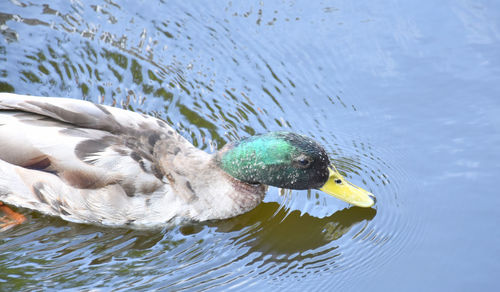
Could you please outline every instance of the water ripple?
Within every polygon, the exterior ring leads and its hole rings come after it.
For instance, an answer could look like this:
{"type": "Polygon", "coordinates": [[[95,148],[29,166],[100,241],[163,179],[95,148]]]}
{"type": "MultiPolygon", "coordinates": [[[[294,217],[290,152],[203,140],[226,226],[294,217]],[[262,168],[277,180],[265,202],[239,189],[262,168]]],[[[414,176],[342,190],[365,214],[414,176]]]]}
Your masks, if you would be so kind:
{"type": "MultiPolygon", "coordinates": [[[[0,90],[20,93],[81,98],[153,115],[166,121],[197,147],[213,152],[229,141],[253,134],[275,130],[288,130],[307,134],[324,144],[338,170],[354,183],[373,192],[377,197],[377,205],[369,209],[351,207],[318,191],[293,191],[270,188],[264,203],[248,213],[228,220],[188,224],[165,230],[135,230],[106,228],[68,223],[27,211],[29,222],[2,234],[0,241],[0,288],[19,290],[66,289],[77,287],[83,290],[107,289],[120,290],[197,290],[277,288],[289,279],[298,289],[316,281],[316,286],[345,288],[362,273],[372,273],[414,242],[419,231],[418,218],[408,210],[408,187],[417,185],[400,166],[406,158],[367,133],[356,134],[363,105],[357,102],[354,93],[345,90],[347,67],[340,58],[334,58],[323,41],[317,43],[307,34],[287,34],[291,38],[284,43],[274,37],[290,29],[300,29],[300,25],[318,23],[322,19],[306,18],[292,6],[273,11],[262,4],[230,4],[222,18],[220,9],[185,4],[147,3],[119,3],[98,0],[85,3],[77,1],[55,4],[20,3],[0,6],[0,33],[6,43],[0,44],[0,90]],[[326,75],[325,68],[337,74],[326,75]]],[[[321,12],[335,14],[336,8],[315,7],[321,12]]],[[[341,44],[351,45],[348,40],[341,40],[341,44]]]]}

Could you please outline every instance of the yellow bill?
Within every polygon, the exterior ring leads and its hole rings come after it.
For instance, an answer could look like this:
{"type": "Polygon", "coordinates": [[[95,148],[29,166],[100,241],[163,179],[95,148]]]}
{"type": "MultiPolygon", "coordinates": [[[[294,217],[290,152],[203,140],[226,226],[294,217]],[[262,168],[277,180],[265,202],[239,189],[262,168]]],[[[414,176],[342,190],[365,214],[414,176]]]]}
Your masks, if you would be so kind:
{"type": "Polygon", "coordinates": [[[325,184],[320,190],[328,194],[346,202],[353,205],[361,207],[370,207],[374,205],[375,201],[375,196],[371,193],[350,183],[344,179],[340,173],[333,167],[335,169],[329,168],[330,173],[329,178],[325,184]]]}

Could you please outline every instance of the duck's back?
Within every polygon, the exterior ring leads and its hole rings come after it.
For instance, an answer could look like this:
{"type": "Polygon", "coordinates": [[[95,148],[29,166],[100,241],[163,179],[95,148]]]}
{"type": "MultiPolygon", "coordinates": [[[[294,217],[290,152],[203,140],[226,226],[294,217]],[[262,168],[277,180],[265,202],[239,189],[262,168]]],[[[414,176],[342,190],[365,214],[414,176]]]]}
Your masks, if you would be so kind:
{"type": "Polygon", "coordinates": [[[190,144],[162,121],[148,116],[82,101],[69,99],[37,97],[0,93],[0,201],[19,206],[38,210],[51,215],[58,215],[70,221],[97,223],[111,225],[137,224],[150,225],[158,224],[178,215],[180,202],[172,192],[170,185],[154,156],[154,145],[161,139],[168,139],[169,143],[184,145],[190,144]],[[165,208],[166,203],[172,208],[165,208]]]}

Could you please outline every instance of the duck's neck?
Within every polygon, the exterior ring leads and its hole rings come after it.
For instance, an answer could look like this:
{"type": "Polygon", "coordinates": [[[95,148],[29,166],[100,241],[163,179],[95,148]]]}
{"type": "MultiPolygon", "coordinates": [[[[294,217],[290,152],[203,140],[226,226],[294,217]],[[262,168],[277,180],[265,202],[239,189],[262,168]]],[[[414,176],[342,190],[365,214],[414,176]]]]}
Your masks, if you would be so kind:
{"type": "Polygon", "coordinates": [[[218,167],[217,156],[208,154],[196,148],[186,141],[175,141],[179,143],[166,140],[157,143],[154,150],[156,159],[160,162],[160,167],[175,195],[186,204],[189,217],[199,220],[219,219],[232,217],[250,210],[262,201],[266,188],[261,185],[252,185],[239,181],[218,167]]]}

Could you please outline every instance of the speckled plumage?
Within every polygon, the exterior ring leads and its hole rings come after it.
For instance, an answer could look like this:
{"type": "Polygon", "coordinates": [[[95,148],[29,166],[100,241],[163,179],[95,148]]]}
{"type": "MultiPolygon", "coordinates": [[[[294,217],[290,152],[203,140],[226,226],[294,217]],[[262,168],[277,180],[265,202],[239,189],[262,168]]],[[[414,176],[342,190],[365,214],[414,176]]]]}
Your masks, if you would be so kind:
{"type": "Polygon", "coordinates": [[[40,97],[0,93],[0,201],[21,207],[33,209],[71,221],[118,226],[129,225],[140,227],[158,226],[183,220],[204,220],[228,218],[252,209],[264,198],[265,186],[246,184],[231,177],[218,167],[214,156],[197,149],[164,122],[154,117],[74,99],[40,97]]]}

